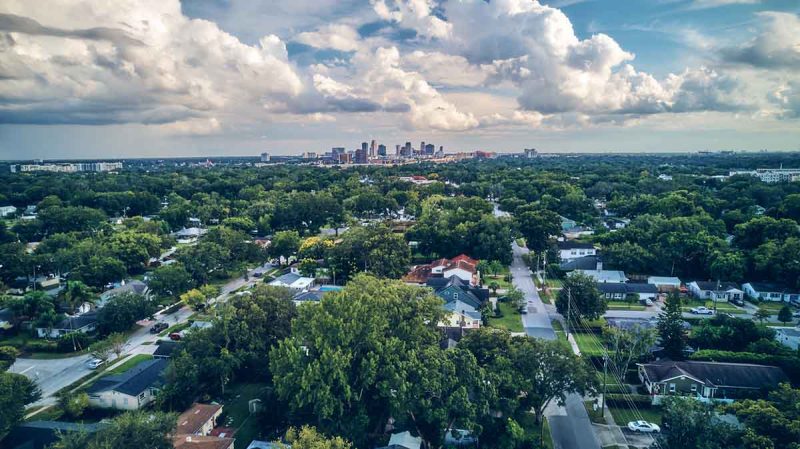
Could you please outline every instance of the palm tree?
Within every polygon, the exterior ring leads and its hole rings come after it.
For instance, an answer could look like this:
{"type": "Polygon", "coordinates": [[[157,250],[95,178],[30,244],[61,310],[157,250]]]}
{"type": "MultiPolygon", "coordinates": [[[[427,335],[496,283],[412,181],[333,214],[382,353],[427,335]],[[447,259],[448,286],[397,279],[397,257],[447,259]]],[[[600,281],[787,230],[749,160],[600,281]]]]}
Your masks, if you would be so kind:
{"type": "Polygon", "coordinates": [[[74,312],[79,307],[86,302],[90,302],[94,299],[91,290],[87,285],[80,281],[69,281],[63,294],[63,297],[69,308],[70,313],[74,312]]]}

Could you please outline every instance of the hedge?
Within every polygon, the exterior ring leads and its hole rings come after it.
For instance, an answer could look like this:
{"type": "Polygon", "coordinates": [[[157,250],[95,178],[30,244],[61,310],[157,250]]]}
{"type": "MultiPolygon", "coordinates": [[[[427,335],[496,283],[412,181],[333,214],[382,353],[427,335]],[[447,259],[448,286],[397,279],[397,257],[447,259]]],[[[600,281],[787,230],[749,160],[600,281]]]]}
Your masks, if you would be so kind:
{"type": "Polygon", "coordinates": [[[699,350],[690,356],[690,360],[707,361],[738,363],[746,363],[777,366],[782,369],[794,384],[800,383],[800,357],[794,356],[786,356],[746,352],[725,351],[717,350],[699,350]]]}

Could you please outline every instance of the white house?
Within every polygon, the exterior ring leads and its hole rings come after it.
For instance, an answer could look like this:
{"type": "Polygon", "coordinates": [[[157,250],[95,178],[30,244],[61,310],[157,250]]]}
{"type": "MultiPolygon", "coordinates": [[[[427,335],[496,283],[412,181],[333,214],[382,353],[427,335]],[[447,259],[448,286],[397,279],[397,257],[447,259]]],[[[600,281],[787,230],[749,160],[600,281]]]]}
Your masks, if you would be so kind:
{"type": "Polygon", "coordinates": [[[558,242],[557,244],[561,261],[566,261],[586,256],[593,256],[597,255],[597,248],[595,248],[593,244],[567,240],[568,241],[558,242]]]}
{"type": "Polygon", "coordinates": [[[742,285],[743,290],[752,298],[759,298],[766,301],[777,301],[790,302],[796,304],[800,304],[800,292],[797,291],[778,284],[753,282],[751,283],[746,283],[742,285]]]}
{"type": "Polygon", "coordinates": [[[162,383],[162,373],[169,363],[167,359],[159,358],[142,362],[122,374],[103,376],[87,389],[90,406],[100,408],[110,408],[120,410],[137,410],[154,401],[162,383]]]}
{"type": "Polygon", "coordinates": [[[305,277],[296,272],[290,272],[278,277],[269,283],[268,285],[288,288],[294,291],[301,291],[308,290],[315,285],[315,279],[310,277],[305,277]]]}
{"type": "Polygon", "coordinates": [[[38,327],[36,329],[38,338],[58,338],[62,336],[73,332],[88,333],[94,331],[97,326],[97,312],[90,312],[80,315],[68,316],[50,328],[38,327]]]}
{"type": "Polygon", "coordinates": [[[775,328],[776,332],[775,340],[782,344],[796,351],[800,346],[800,325],[799,327],[789,328],[775,328]]]}
{"type": "Polygon", "coordinates": [[[661,292],[668,292],[672,291],[679,290],[681,285],[681,280],[676,277],[672,277],[650,276],[647,283],[655,285],[659,290],[661,292]]]}
{"type": "Polygon", "coordinates": [[[446,313],[438,327],[458,327],[472,329],[478,329],[481,325],[481,313],[471,305],[459,300],[447,302],[444,306],[446,313]]]}
{"type": "Polygon", "coordinates": [[[695,298],[714,300],[720,302],[732,302],[737,303],[743,301],[744,295],[744,291],[738,288],[738,284],[728,282],[698,281],[694,281],[686,285],[688,289],[695,298]]]}
{"type": "Polygon", "coordinates": [[[214,428],[218,419],[223,412],[223,406],[219,404],[206,404],[194,403],[190,408],[185,411],[178,417],[176,431],[176,435],[196,435],[205,436],[209,435],[214,428]]]}
{"type": "Polygon", "coordinates": [[[0,206],[0,217],[6,217],[15,213],[16,213],[17,209],[15,206],[8,205],[10,206],[0,206]]]}

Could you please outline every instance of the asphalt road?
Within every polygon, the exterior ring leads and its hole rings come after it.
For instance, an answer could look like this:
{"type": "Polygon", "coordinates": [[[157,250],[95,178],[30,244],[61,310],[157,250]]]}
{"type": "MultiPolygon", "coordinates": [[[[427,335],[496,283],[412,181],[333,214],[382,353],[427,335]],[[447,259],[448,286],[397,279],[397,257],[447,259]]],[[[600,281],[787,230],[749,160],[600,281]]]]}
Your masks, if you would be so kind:
{"type": "MultiPolygon", "coordinates": [[[[55,393],[92,372],[84,363],[91,357],[87,354],[79,356],[55,359],[39,359],[19,358],[8,371],[21,374],[35,381],[42,391],[42,399],[31,405],[49,405],[55,403],[55,393]]],[[[145,320],[138,323],[143,326],[130,335],[128,342],[121,356],[138,353],[151,353],[153,346],[144,343],[151,343],[161,338],[149,332],[150,327],[157,322],[164,322],[171,326],[179,323],[186,322],[193,313],[187,306],[182,309],[170,315],[157,314],[154,321],[145,320]]],[[[220,294],[213,302],[224,301],[230,293],[244,286],[249,286],[261,281],[262,277],[252,277],[253,273],[258,272],[262,273],[272,269],[270,265],[264,265],[248,272],[248,279],[241,277],[233,280],[224,285],[220,290],[220,294]]]]}
{"type": "MultiPolygon", "coordinates": [[[[546,412],[555,449],[600,449],[601,447],[584,406],[582,396],[573,394],[568,396],[564,407],[548,407],[546,412]]],[[[549,316],[544,304],[539,296],[529,270],[520,257],[527,251],[514,243],[513,248],[514,259],[510,268],[513,275],[513,284],[522,291],[528,301],[528,313],[521,316],[526,335],[555,341],[556,336],[551,324],[549,316]]]]}

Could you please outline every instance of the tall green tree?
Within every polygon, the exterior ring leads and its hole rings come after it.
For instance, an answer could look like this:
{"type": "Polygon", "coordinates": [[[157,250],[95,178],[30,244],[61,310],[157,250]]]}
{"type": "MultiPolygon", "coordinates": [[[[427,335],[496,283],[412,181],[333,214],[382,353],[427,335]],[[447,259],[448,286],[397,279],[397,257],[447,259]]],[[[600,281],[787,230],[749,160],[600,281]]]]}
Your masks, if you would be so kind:
{"type": "Polygon", "coordinates": [[[566,317],[568,312],[573,319],[587,319],[591,320],[596,319],[603,315],[607,308],[607,303],[604,297],[600,294],[595,281],[592,277],[582,273],[574,272],[566,277],[563,281],[562,287],[556,299],[556,307],[559,313],[566,317]]]}
{"type": "Polygon", "coordinates": [[[516,218],[518,228],[520,232],[526,240],[526,246],[533,251],[537,252],[541,252],[547,249],[550,236],[554,236],[559,234],[561,230],[561,218],[557,213],[549,210],[545,209],[541,210],[525,212],[516,218]]]}
{"type": "Polygon", "coordinates": [[[10,430],[12,428],[23,419],[26,405],[36,401],[41,397],[41,392],[34,382],[26,377],[20,374],[4,372],[0,372],[0,442],[5,437],[10,430]]]}
{"type": "Polygon", "coordinates": [[[657,329],[660,337],[661,345],[664,349],[665,354],[672,359],[679,360],[683,359],[687,340],[687,334],[684,328],[683,323],[681,305],[681,298],[677,293],[673,292],[668,295],[664,307],[658,317],[657,329]]]}

